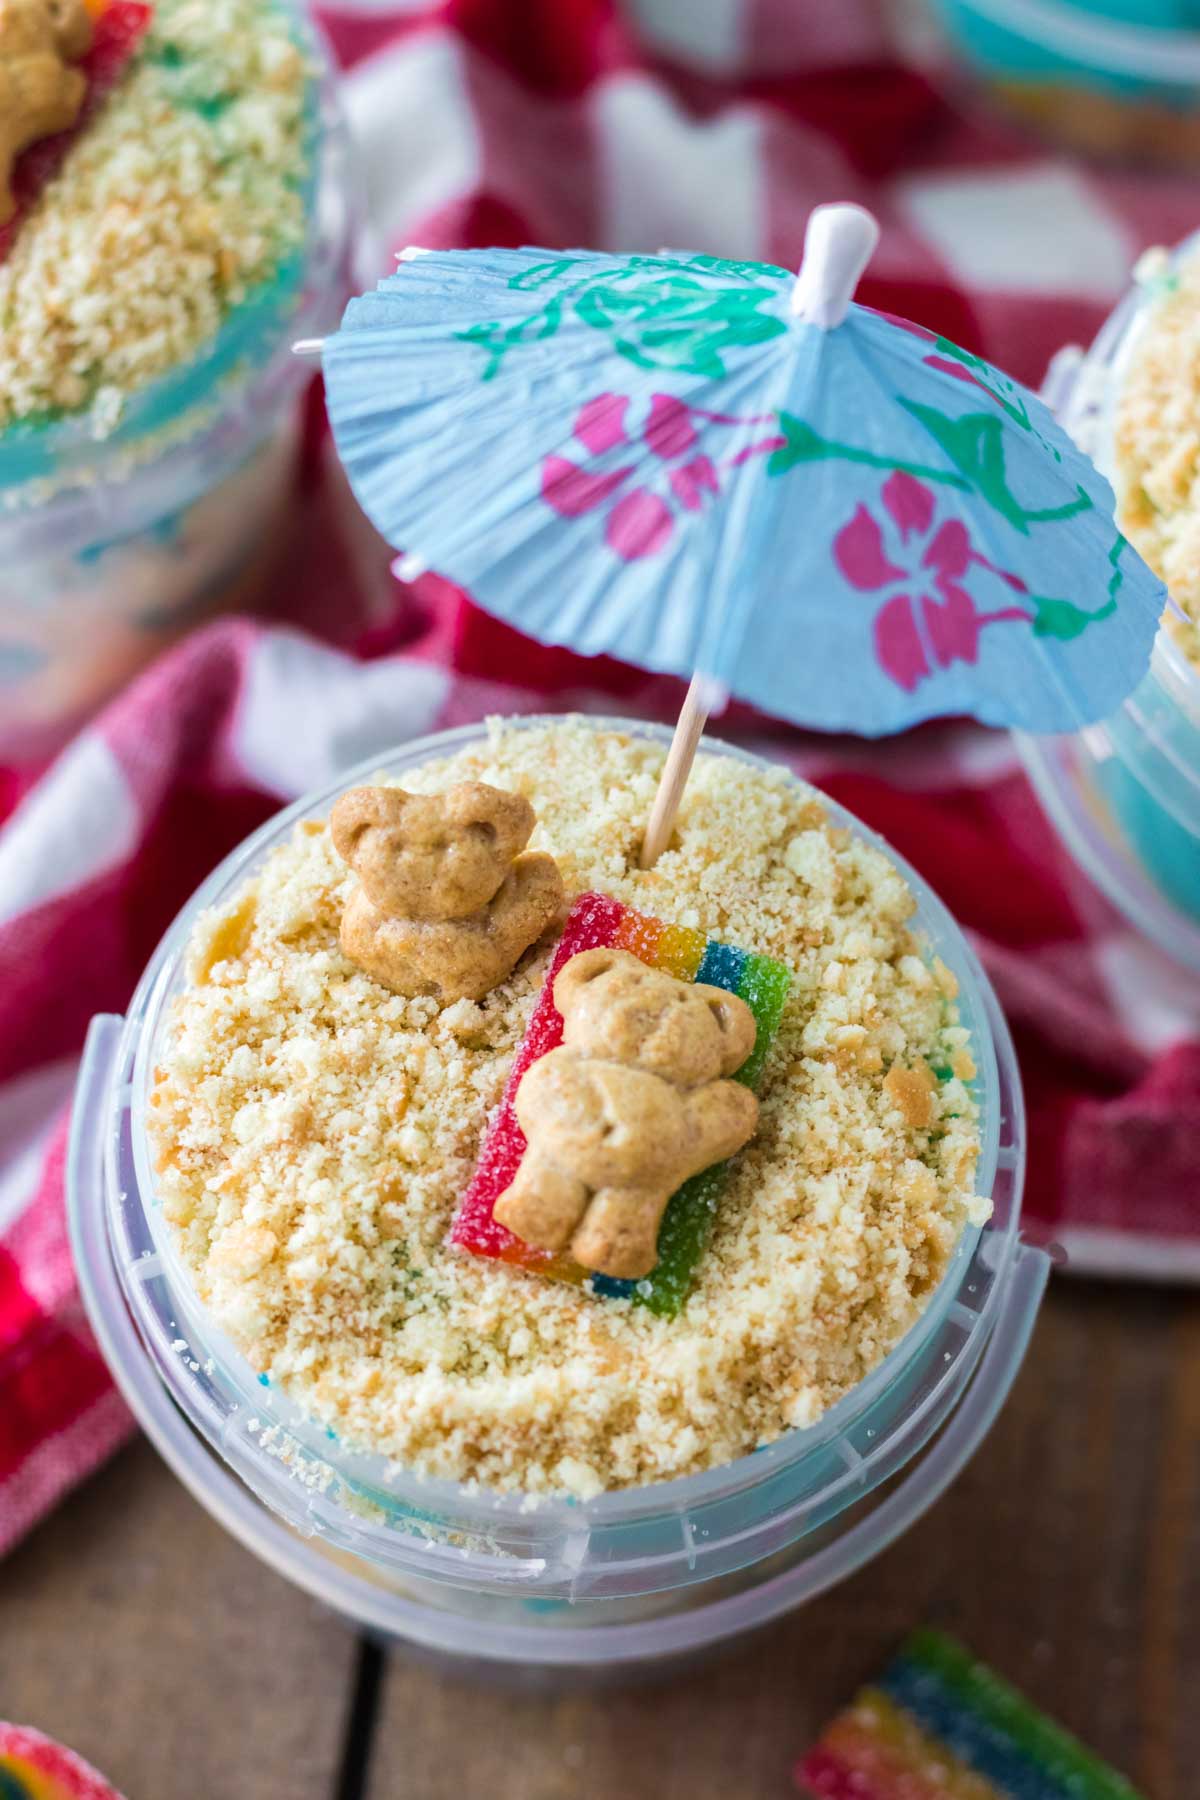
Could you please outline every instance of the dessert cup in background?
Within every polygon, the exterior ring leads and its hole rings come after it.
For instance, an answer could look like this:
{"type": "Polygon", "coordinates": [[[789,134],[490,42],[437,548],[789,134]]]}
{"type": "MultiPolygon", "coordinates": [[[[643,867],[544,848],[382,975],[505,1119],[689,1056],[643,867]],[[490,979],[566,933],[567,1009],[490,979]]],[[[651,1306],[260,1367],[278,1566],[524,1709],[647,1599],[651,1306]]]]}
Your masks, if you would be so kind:
{"type": "MultiPolygon", "coordinates": [[[[119,1384],[166,1459],[213,1515],[284,1574],[364,1626],[459,1661],[526,1676],[574,1670],[593,1678],[689,1656],[804,1602],[876,1555],[938,1496],[985,1434],[1021,1363],[1049,1262],[1017,1240],[1024,1157],[1024,1113],[1011,1041],[991,989],[954,922],[929,888],[895,857],[918,902],[914,930],[958,978],[961,1021],[971,1034],[981,1145],[976,1187],[994,1202],[987,1226],[966,1228],[924,1312],[887,1358],[818,1421],[731,1463],[680,1479],[605,1492],[593,1499],[529,1498],[426,1477],[346,1446],[259,1376],[206,1314],[178,1257],[157,1205],[146,1130],[148,1097],[173,998],[185,985],[184,950],[200,910],[229,899],[302,818],[323,819],[340,791],[380,772],[395,777],[485,738],[482,725],[418,741],[299,802],[250,839],[217,870],[177,920],[153,959],[125,1017],[95,1020],[76,1101],[68,1186],[74,1248],[89,1314],[119,1384]]],[[[596,720],[666,743],[670,734],[654,726],[596,720]]],[[[892,853],[832,801],[829,816],[892,853]]],[[[710,741],[708,750],[759,766],[747,753],[710,741]]]]}
{"type": "MultiPolygon", "coordinates": [[[[1047,812],[1077,861],[1120,910],[1176,960],[1200,971],[1200,671],[1167,625],[1156,641],[1149,673],[1112,717],[1067,738],[1017,738],[1025,764],[1047,812]]],[[[1046,394],[1064,426],[1119,490],[1120,476],[1114,457],[1114,422],[1125,373],[1155,301],[1152,289],[1134,286],[1107,321],[1087,354],[1063,351],[1048,379],[1046,394]]],[[[1180,245],[1179,258],[1195,252],[1198,239],[1180,245]]]]}
{"type": "Polygon", "coordinates": [[[316,68],[310,79],[304,244],[230,312],[214,338],[132,395],[116,428],[99,434],[87,410],[0,429],[0,757],[13,762],[43,757],[130,675],[193,624],[213,613],[252,605],[287,531],[286,509],[300,443],[303,397],[313,370],[291,353],[294,339],[327,330],[341,313],[352,219],[347,140],[330,63],[296,0],[273,0],[316,68]]]}
{"type": "Polygon", "coordinates": [[[1184,0],[1125,0],[1125,4],[1090,4],[1088,0],[929,0],[953,54],[988,98],[1037,134],[1075,152],[1106,160],[1155,163],[1184,168],[1200,167],[1200,15],[1184,0]]]}

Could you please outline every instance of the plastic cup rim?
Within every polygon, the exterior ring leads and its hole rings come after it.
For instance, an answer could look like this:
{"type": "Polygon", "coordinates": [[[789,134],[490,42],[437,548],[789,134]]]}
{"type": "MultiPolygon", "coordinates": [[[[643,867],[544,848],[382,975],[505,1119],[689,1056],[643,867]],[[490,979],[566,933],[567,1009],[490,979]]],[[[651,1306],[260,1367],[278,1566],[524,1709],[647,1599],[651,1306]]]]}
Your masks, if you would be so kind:
{"type": "MultiPolygon", "coordinates": [[[[349,1451],[322,1438],[323,1426],[302,1417],[285,1425],[309,1451],[343,1473],[345,1461],[377,1465],[374,1476],[355,1466],[348,1477],[419,1507],[476,1510],[488,1519],[546,1519],[561,1511],[564,1524],[602,1525],[660,1515],[757,1486],[772,1469],[840,1436],[920,1354],[945,1318],[970,1269],[982,1235],[979,1227],[966,1226],[938,1288],[919,1317],[883,1361],[812,1426],[791,1431],[772,1444],[712,1469],[668,1481],[610,1491],[582,1503],[565,1496],[528,1496],[481,1489],[471,1492],[458,1482],[403,1470],[386,1480],[391,1465],[377,1453],[349,1451]]],[[[337,793],[402,758],[411,766],[443,756],[486,734],[486,724],[476,723],[426,735],[370,756],[320,789],[297,798],[233,850],[186,903],[155,952],[128,1008],[126,1030],[138,1032],[132,1083],[132,1132],[139,1202],[153,1231],[154,1187],[144,1125],[144,1100],[162,1007],[196,915],[247,865],[302,818],[324,811],[337,793]]],[[[1002,1089],[999,1052],[1005,1052],[1006,1075],[1019,1104],[1019,1085],[1009,1043],[995,1041],[995,1017],[1004,1026],[989,983],[955,921],[928,883],[883,839],[828,796],[822,796],[865,839],[880,848],[912,886],[925,910],[934,912],[940,937],[932,946],[972,980],[972,1013],[987,1033],[987,1042],[975,1044],[982,1090],[998,1102],[1002,1089]],[[995,1016],[987,1017],[989,996],[995,1016]]],[[[594,715],[534,714],[506,721],[526,729],[576,717],[597,730],[635,731],[667,742],[669,728],[635,719],[594,715]]],[[[986,1308],[996,1299],[1018,1240],[1020,1187],[1013,1216],[1003,1232],[988,1233],[994,1246],[986,1308]]],[[[986,1109],[987,1138],[981,1148],[976,1185],[990,1192],[1000,1168],[998,1103],[986,1109]]],[[[706,748],[761,768],[785,766],[712,737],[706,748]]],[[[194,1299],[190,1280],[173,1254],[168,1257],[171,1276],[194,1299]]],[[[264,1403],[265,1395],[247,1364],[246,1402],[264,1403]]],[[[1020,1116],[1015,1122],[1018,1140],[1023,1142],[1020,1116]]],[[[152,1232],[160,1248],[166,1232],[152,1232]]]]}

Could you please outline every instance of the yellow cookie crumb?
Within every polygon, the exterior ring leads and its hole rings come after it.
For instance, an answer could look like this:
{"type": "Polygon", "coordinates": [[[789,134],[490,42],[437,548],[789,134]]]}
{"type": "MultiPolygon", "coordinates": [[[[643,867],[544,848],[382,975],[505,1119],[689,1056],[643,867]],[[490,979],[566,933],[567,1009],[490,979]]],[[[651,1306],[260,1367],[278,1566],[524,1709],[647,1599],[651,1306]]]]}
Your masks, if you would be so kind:
{"type": "Polygon", "coordinates": [[[1200,668],[1200,386],[1200,256],[1193,254],[1183,261],[1152,305],[1152,310],[1133,345],[1117,401],[1114,431],[1114,452],[1119,524],[1133,545],[1166,584],[1187,618],[1167,613],[1163,622],[1192,663],[1200,668]]]}
{"type": "Polygon", "coordinates": [[[934,1122],[936,1081],[927,1064],[919,1061],[915,1067],[908,1067],[897,1061],[889,1070],[883,1084],[885,1092],[897,1107],[907,1124],[915,1130],[927,1130],[934,1122]]]}
{"type": "Polygon", "coordinates": [[[484,1000],[447,1005],[390,993],[342,955],[337,928],[351,876],[323,830],[302,826],[268,858],[249,886],[195,928],[192,984],[177,999],[160,1056],[150,1124],[163,1209],[202,1299],[255,1365],[341,1438],[426,1473],[508,1490],[585,1494],[684,1475],[723,1463],[816,1418],[867,1373],[916,1320],[965,1226],[989,1211],[972,1190],[979,1139],[950,974],[911,935],[912,893],[887,857],[829,822],[819,796],[785,774],[702,754],[686,793],[675,845],[650,873],[637,870],[637,849],[664,752],[646,739],[569,720],[549,728],[494,724],[479,744],[403,777],[404,788],[426,794],[471,779],[525,794],[539,819],[530,845],[557,858],[569,897],[588,888],[787,962],[794,983],[761,1089],[760,1127],[734,1163],[709,1248],[682,1313],[672,1321],[450,1249],[446,1235],[544,976],[549,951],[539,946],[484,1000]],[[898,1075],[905,1094],[917,1081],[927,1105],[895,1104],[898,1075]]]}

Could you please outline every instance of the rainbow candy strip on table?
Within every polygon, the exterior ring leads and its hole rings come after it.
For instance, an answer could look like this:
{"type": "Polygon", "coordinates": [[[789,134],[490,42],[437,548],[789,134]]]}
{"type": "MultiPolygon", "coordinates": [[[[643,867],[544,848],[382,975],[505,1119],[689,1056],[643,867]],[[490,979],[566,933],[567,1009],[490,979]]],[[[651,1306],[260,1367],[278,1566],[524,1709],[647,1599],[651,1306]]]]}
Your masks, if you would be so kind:
{"type": "Polygon", "coordinates": [[[796,1769],[797,1786],[816,1800],[1141,1800],[1130,1784],[947,1635],[923,1629],[912,1635],[875,1683],[862,1689],[848,1708],[829,1723],[821,1740],[796,1769]]]}
{"type": "Polygon", "coordinates": [[[694,930],[664,923],[594,891],[581,896],[572,908],[521,1046],[517,1051],[501,1105],[483,1143],[474,1176],[463,1197],[451,1231],[451,1242],[481,1257],[502,1260],[578,1286],[588,1281],[593,1292],[608,1298],[628,1298],[662,1316],[674,1316],[681,1307],[712,1230],[716,1210],[727,1176],[728,1163],[717,1164],[686,1181],[670,1199],[659,1231],[659,1260],[651,1275],[637,1282],[592,1274],[567,1257],[530,1247],[494,1219],[493,1206],[514,1178],[527,1146],[513,1103],[520,1081],[530,1065],[562,1042],[563,1021],[552,997],[555,975],[573,955],[596,947],[618,947],[685,981],[706,983],[736,994],[748,1004],[759,1026],[755,1046],[735,1079],[756,1089],[781,1017],[791,978],[785,966],[773,959],[713,940],[694,930]]]}
{"type": "Polygon", "coordinates": [[[70,130],[35,142],[18,157],[13,172],[13,186],[17,207],[14,217],[0,229],[0,264],[7,257],[22,223],[41,191],[56,174],[73,142],[85,130],[104,99],[118,82],[153,18],[153,7],[142,0],[86,0],[93,27],[92,47],[78,65],[87,79],[87,89],[78,120],[70,130]]]}
{"type": "Polygon", "coordinates": [[[122,1800],[122,1796],[94,1768],[75,1753],[35,1729],[0,1721],[0,1800],[122,1800]]]}

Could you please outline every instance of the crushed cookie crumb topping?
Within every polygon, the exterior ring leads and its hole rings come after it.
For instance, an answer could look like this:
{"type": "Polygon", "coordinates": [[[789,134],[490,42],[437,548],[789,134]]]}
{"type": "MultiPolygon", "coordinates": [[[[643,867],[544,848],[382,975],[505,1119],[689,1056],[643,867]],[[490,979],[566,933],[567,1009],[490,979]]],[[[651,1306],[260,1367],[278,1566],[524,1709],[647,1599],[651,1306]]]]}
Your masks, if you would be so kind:
{"type": "Polygon", "coordinates": [[[415,1470],[510,1491],[587,1493],[674,1477],[718,1465],[815,1419],[868,1372],[918,1318],[965,1226],[989,1212],[972,1191],[979,1138],[950,970],[926,956],[909,928],[913,896],[893,863],[861,839],[830,830],[820,796],[785,774],[702,754],[683,803],[675,846],[643,874],[636,853],[664,755],[658,744],[574,720],[550,728],[495,725],[478,745],[404,776],[404,788],[427,794],[468,779],[524,793],[539,817],[530,846],[555,856],[569,896],[597,888],[670,924],[690,924],[788,963],[794,980],[761,1088],[760,1126],[735,1163],[693,1291],[674,1320],[453,1250],[446,1235],[545,974],[549,950],[539,946],[488,996],[447,1006],[390,993],[353,966],[339,948],[339,915],[353,880],[324,829],[302,825],[226,906],[200,920],[192,937],[189,987],[179,996],[161,1049],[150,1122],[162,1208],[203,1301],[258,1367],[348,1444],[371,1448],[415,1470]],[[930,1068],[919,1119],[895,1101],[896,1076],[930,1068]]]}

